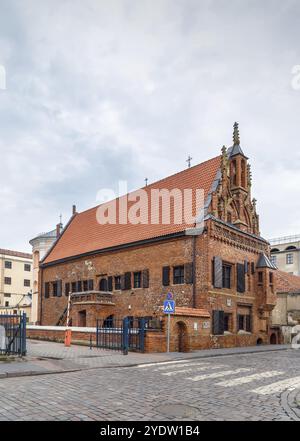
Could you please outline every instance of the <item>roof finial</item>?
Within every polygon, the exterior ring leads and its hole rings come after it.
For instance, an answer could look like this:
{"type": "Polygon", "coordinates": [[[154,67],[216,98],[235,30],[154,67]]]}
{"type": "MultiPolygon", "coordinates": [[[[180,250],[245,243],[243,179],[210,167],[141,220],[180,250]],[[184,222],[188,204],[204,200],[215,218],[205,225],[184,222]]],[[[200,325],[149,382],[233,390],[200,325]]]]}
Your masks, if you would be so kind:
{"type": "Polygon", "coordinates": [[[234,123],[233,140],[233,145],[240,145],[239,127],[239,126],[237,122],[234,123]]]}
{"type": "Polygon", "coordinates": [[[186,161],[188,165],[188,168],[192,167],[191,166],[191,162],[193,158],[189,155],[187,160],[186,161]]]}

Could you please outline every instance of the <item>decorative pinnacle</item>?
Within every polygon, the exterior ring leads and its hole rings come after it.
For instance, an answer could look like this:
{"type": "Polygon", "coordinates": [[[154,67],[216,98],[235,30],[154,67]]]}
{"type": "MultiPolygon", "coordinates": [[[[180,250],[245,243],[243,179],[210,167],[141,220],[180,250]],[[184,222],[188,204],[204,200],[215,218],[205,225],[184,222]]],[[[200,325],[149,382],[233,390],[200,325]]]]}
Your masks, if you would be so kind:
{"type": "Polygon", "coordinates": [[[237,122],[234,123],[233,140],[233,145],[240,145],[239,127],[239,126],[237,122]]]}

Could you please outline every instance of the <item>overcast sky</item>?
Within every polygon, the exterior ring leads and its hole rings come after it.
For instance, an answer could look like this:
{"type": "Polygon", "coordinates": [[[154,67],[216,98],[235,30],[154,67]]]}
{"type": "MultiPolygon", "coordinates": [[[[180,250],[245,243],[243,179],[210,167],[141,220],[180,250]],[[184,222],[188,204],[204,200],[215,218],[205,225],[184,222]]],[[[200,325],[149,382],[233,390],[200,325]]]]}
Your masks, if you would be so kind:
{"type": "Polygon", "coordinates": [[[0,64],[6,70],[6,90],[0,90],[0,248],[31,250],[28,241],[40,232],[53,230],[62,212],[64,222],[68,221],[73,203],[81,211],[95,205],[98,190],[104,187],[116,188],[118,180],[127,179],[130,190],[143,186],[145,176],[151,182],[185,168],[188,154],[192,156],[194,165],[218,154],[223,144],[231,146],[233,121],[240,121],[241,146],[251,162],[253,175],[253,196],[257,197],[262,236],[269,237],[300,233],[300,155],[299,142],[300,90],[292,87],[292,68],[300,63],[300,4],[299,0],[90,0],[0,0],[0,64]]]}

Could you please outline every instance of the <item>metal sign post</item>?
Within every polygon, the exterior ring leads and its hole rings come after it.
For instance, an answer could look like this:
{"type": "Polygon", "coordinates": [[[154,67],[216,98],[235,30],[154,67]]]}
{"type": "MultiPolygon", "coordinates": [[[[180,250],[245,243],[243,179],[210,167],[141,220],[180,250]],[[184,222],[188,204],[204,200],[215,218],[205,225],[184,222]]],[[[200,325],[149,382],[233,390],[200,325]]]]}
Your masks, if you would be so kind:
{"type": "Polygon", "coordinates": [[[164,313],[168,315],[167,324],[167,353],[171,352],[170,351],[170,316],[175,313],[175,302],[176,301],[172,300],[173,296],[171,293],[168,293],[167,298],[168,299],[164,301],[163,309],[164,313]]]}

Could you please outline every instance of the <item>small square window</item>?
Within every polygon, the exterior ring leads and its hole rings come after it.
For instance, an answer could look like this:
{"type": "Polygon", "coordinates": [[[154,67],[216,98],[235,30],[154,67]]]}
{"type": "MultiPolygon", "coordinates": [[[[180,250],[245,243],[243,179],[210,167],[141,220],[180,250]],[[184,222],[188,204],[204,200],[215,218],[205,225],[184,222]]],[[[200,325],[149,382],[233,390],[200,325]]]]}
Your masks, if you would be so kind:
{"type": "Polygon", "coordinates": [[[24,264],[24,271],[30,272],[31,270],[31,265],[29,264],[24,264]]]}
{"type": "Polygon", "coordinates": [[[9,301],[5,301],[5,307],[9,307],[9,301]]]}
{"type": "Polygon", "coordinates": [[[24,279],[24,287],[30,287],[31,286],[31,282],[30,279],[24,279]]]}
{"type": "Polygon", "coordinates": [[[292,253],[288,253],[286,256],[286,264],[293,264],[293,255],[292,253]]]}
{"type": "Polygon", "coordinates": [[[12,262],[10,261],[5,261],[5,269],[12,269],[12,262]]]}
{"type": "Polygon", "coordinates": [[[4,282],[6,285],[11,285],[12,283],[12,281],[11,277],[5,277],[4,282]]]}
{"type": "Polygon", "coordinates": [[[135,272],[134,275],[134,288],[141,288],[141,272],[135,272]]]}
{"type": "Polygon", "coordinates": [[[184,266],[182,265],[183,266],[178,266],[173,268],[173,283],[176,284],[183,284],[184,282],[184,266]]]}

